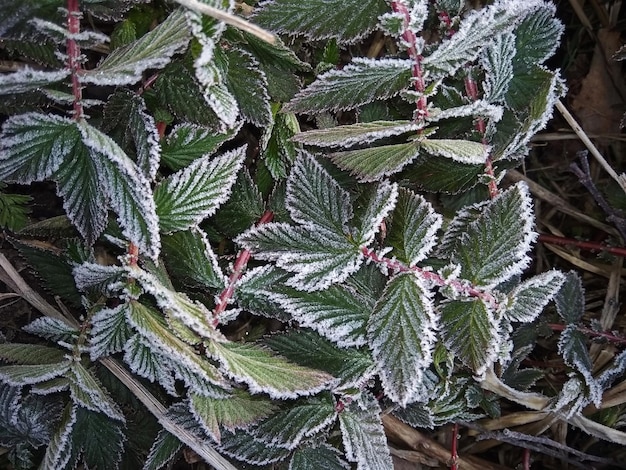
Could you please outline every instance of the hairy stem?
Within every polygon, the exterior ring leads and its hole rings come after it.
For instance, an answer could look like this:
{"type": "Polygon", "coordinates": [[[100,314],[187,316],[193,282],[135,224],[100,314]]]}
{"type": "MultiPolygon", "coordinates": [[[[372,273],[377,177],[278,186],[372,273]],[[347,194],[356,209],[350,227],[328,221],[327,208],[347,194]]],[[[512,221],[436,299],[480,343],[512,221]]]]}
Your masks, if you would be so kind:
{"type": "Polygon", "coordinates": [[[80,20],[82,15],[79,8],[79,0],[67,0],[68,17],[67,18],[69,35],[66,42],[68,61],[68,67],[71,73],[72,89],[74,98],[73,105],[74,119],[78,120],[83,118],[84,112],[82,102],[82,87],[80,83],[79,74],[82,68],[81,61],[81,51],[74,37],[80,32],[80,20]]]}
{"type": "MultiPolygon", "coordinates": [[[[621,344],[626,344],[626,338],[607,332],[603,332],[597,331],[587,328],[578,327],[577,329],[582,333],[591,337],[602,338],[614,343],[621,344]]],[[[553,331],[564,331],[569,325],[551,323],[547,326],[553,331]]]]}

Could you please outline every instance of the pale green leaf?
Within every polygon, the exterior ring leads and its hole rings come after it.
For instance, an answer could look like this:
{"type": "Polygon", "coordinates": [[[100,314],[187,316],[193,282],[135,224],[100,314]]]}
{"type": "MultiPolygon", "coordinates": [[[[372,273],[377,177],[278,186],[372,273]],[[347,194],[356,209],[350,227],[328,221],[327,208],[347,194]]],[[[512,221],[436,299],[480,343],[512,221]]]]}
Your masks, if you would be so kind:
{"type": "Polygon", "coordinates": [[[264,343],[286,358],[304,366],[322,370],[339,379],[338,388],[347,388],[354,387],[373,376],[375,371],[375,364],[370,354],[366,349],[346,348],[341,348],[314,332],[306,330],[298,330],[283,334],[273,335],[265,339],[264,343]]]}
{"type": "Polygon", "coordinates": [[[349,195],[311,155],[302,152],[295,162],[287,183],[286,206],[293,220],[297,223],[315,232],[326,231],[341,235],[348,233],[348,223],[353,214],[349,195]]]}
{"type": "Polygon", "coordinates": [[[342,454],[336,448],[324,443],[317,445],[311,445],[296,449],[292,456],[289,465],[288,470],[316,470],[320,469],[329,470],[347,470],[351,466],[342,458],[342,454]]]}
{"type": "Polygon", "coordinates": [[[7,73],[0,75],[0,95],[24,93],[31,90],[39,89],[58,82],[66,78],[70,74],[69,70],[48,71],[36,70],[27,66],[14,73],[7,73]]]}
{"type": "Polygon", "coordinates": [[[356,145],[365,145],[376,141],[382,139],[409,133],[416,131],[419,127],[414,123],[407,121],[373,121],[312,130],[296,134],[293,138],[294,141],[304,144],[321,147],[350,147],[356,145]]]}
{"type": "Polygon", "coordinates": [[[176,10],[164,22],[142,37],[127,46],[116,49],[108,56],[94,69],[85,72],[80,76],[81,82],[107,86],[133,84],[140,80],[144,71],[148,69],[160,69],[169,63],[173,55],[185,49],[190,39],[190,35],[182,10],[176,10]]]}
{"type": "Polygon", "coordinates": [[[330,155],[331,160],[339,167],[350,172],[362,181],[367,182],[377,181],[384,177],[391,175],[398,172],[416,158],[419,154],[419,149],[416,143],[410,142],[408,143],[396,144],[334,153],[330,155]]]}
{"type": "Polygon", "coordinates": [[[419,141],[420,148],[429,154],[435,156],[439,156],[447,158],[459,163],[479,165],[483,165],[488,155],[488,146],[482,143],[464,140],[442,139],[424,139],[419,141]]]}
{"type": "Polygon", "coordinates": [[[361,58],[354,58],[352,63],[339,70],[332,70],[321,75],[310,85],[299,93],[285,106],[285,110],[297,113],[309,113],[314,114],[326,111],[333,111],[353,109],[379,99],[387,99],[395,96],[410,85],[412,62],[407,60],[393,59],[384,59],[376,60],[361,58]]]}
{"type": "Polygon", "coordinates": [[[430,203],[422,197],[406,189],[400,189],[398,200],[393,215],[387,237],[389,245],[393,247],[393,253],[396,258],[411,267],[426,257],[437,242],[436,234],[443,222],[442,217],[434,211],[430,203]]]}
{"type": "Polygon", "coordinates": [[[500,341],[498,330],[498,323],[492,310],[480,298],[470,300],[463,300],[447,301],[440,305],[439,309],[440,315],[440,333],[444,343],[449,350],[454,353],[461,362],[470,368],[478,375],[482,374],[495,360],[499,351],[500,341]]]}
{"type": "Polygon", "coordinates": [[[250,431],[255,437],[273,447],[281,447],[293,450],[306,437],[310,437],[331,426],[338,416],[332,394],[327,392],[306,399],[300,400],[283,408],[274,414],[253,427],[250,431]]]}
{"type": "Polygon", "coordinates": [[[503,315],[508,321],[521,322],[530,322],[534,321],[544,308],[558,293],[567,277],[558,271],[552,270],[533,277],[516,286],[508,296],[509,300],[507,308],[503,315]]]}
{"type": "Polygon", "coordinates": [[[0,359],[11,362],[23,365],[50,365],[58,363],[64,363],[66,360],[65,356],[67,352],[60,349],[42,345],[33,344],[11,343],[0,343],[0,359]]]}
{"type": "Polygon", "coordinates": [[[537,234],[533,231],[534,223],[531,197],[525,184],[520,183],[499,194],[500,195],[490,201],[467,208],[460,212],[450,224],[446,236],[454,245],[451,257],[452,261],[461,265],[461,276],[476,285],[493,286],[521,273],[530,263],[529,250],[537,234]],[[464,218],[473,211],[477,211],[470,222],[464,218]],[[455,241],[451,238],[456,232],[459,236],[455,241]]]}
{"type": "Polygon", "coordinates": [[[59,116],[36,113],[28,113],[9,117],[3,124],[0,139],[0,180],[13,181],[22,184],[27,184],[49,178],[73,152],[75,145],[80,141],[80,136],[73,121],[59,116]]]}
{"type": "Polygon", "coordinates": [[[513,76],[513,59],[517,52],[515,45],[515,37],[511,32],[496,36],[485,50],[481,58],[481,64],[485,70],[485,79],[483,83],[484,93],[483,99],[491,103],[502,103],[508,91],[510,81],[513,76]]]}
{"type": "Polygon", "coordinates": [[[125,310],[126,306],[123,304],[113,308],[104,308],[98,311],[91,319],[91,326],[89,346],[89,351],[91,359],[95,361],[97,358],[114,354],[123,350],[125,344],[132,334],[131,330],[126,320],[125,310]]]}
{"type": "Polygon", "coordinates": [[[67,359],[65,361],[51,364],[47,363],[39,364],[15,365],[0,366],[0,380],[12,386],[18,386],[31,385],[46,381],[64,375],[69,369],[71,360],[67,359]]]}
{"type": "Polygon", "coordinates": [[[75,327],[60,319],[49,317],[40,317],[23,327],[23,331],[45,338],[51,341],[57,342],[62,341],[67,343],[71,343],[78,339],[79,333],[78,327],[75,327]]]}
{"type": "Polygon", "coordinates": [[[555,299],[555,303],[559,314],[567,324],[574,324],[581,320],[585,310],[585,293],[580,275],[574,271],[570,271],[565,276],[565,281],[558,294],[555,299]]]}
{"type": "Polygon", "coordinates": [[[221,439],[221,427],[231,430],[246,428],[273,413],[276,409],[276,405],[263,396],[253,396],[242,390],[234,390],[233,394],[223,398],[216,398],[192,394],[189,401],[190,411],[198,420],[207,434],[219,443],[221,439]]]}
{"type": "Polygon", "coordinates": [[[311,40],[329,39],[334,38],[340,43],[354,43],[360,40],[378,25],[378,16],[388,11],[389,7],[383,0],[346,0],[339,3],[335,3],[322,0],[311,0],[304,2],[297,0],[274,0],[261,3],[261,9],[254,15],[254,22],[277,33],[284,33],[292,35],[301,35],[311,40]]]}
{"type": "Polygon", "coordinates": [[[118,405],[110,396],[93,374],[79,362],[74,362],[68,372],[68,376],[70,379],[70,391],[73,401],[82,408],[88,409],[97,413],[102,413],[111,419],[125,422],[124,417],[118,405]]]}
{"type": "Polygon", "coordinates": [[[415,399],[415,393],[419,388],[424,372],[431,364],[433,351],[436,340],[435,332],[437,324],[430,293],[417,277],[411,273],[397,275],[391,280],[374,308],[367,325],[367,333],[369,345],[372,350],[374,359],[377,363],[383,387],[387,397],[403,406],[415,399]]]}
{"type": "Polygon", "coordinates": [[[133,373],[150,381],[159,383],[167,392],[174,396],[178,395],[171,369],[168,365],[172,362],[163,360],[165,356],[159,355],[146,339],[139,334],[132,335],[124,346],[124,360],[133,373]]]}
{"type": "Polygon", "coordinates": [[[381,410],[375,398],[367,392],[363,392],[358,400],[351,402],[339,415],[339,419],[343,442],[347,459],[357,463],[357,470],[392,470],[393,465],[385,434],[380,417],[381,410]]]}
{"type": "Polygon", "coordinates": [[[312,394],[325,388],[331,378],[328,374],[298,365],[272,353],[269,349],[254,344],[244,343],[224,343],[212,342],[206,344],[208,353],[221,363],[223,371],[236,380],[247,384],[253,393],[268,393],[271,397],[283,399],[312,394]]]}
{"type": "Polygon", "coordinates": [[[345,237],[328,232],[321,235],[303,227],[296,227],[282,223],[268,223],[253,228],[236,238],[236,242],[253,252],[256,258],[276,261],[277,266],[287,271],[294,273],[293,277],[287,281],[287,285],[303,290],[311,291],[324,289],[332,284],[342,282],[352,273],[357,271],[363,260],[362,255],[358,247],[345,237]]]}
{"type": "Polygon", "coordinates": [[[221,144],[231,139],[238,131],[240,127],[236,127],[222,133],[216,131],[211,128],[190,123],[183,123],[174,127],[171,132],[167,135],[162,144],[161,162],[170,168],[175,171],[179,170],[185,167],[195,160],[199,158],[214,154],[221,144]]]}
{"type": "Polygon", "coordinates": [[[214,214],[217,208],[226,201],[229,196],[239,170],[245,157],[245,146],[216,157],[209,156],[198,159],[186,168],[172,175],[160,183],[155,190],[154,195],[161,230],[166,233],[190,228],[196,226],[204,219],[214,214]]]}

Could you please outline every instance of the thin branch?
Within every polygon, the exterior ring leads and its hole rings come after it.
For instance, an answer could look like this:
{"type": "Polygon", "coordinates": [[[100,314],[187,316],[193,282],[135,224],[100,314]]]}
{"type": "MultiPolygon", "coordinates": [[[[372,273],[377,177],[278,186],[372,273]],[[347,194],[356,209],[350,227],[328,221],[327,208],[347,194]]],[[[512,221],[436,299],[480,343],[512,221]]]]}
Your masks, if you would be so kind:
{"type": "Polygon", "coordinates": [[[175,0],[176,2],[185,7],[199,13],[207,15],[231,25],[251,34],[271,44],[276,43],[276,37],[271,33],[245,20],[240,17],[210,6],[195,0],[175,0]]]}
{"type": "MultiPolygon", "coordinates": [[[[626,338],[613,334],[614,333],[596,331],[588,328],[577,328],[577,330],[586,335],[593,337],[601,338],[605,339],[610,342],[618,344],[626,345],[626,338]]],[[[564,331],[569,325],[550,323],[547,326],[553,331],[564,331]]]]}
{"type": "Polygon", "coordinates": [[[562,237],[546,234],[539,234],[538,239],[539,242],[567,246],[574,246],[585,250],[606,252],[621,257],[626,257],[626,247],[614,247],[594,242],[584,241],[562,237]]]}
{"type": "Polygon", "coordinates": [[[67,0],[67,18],[69,35],[66,42],[68,62],[68,67],[71,73],[72,89],[74,98],[73,103],[74,119],[78,120],[82,118],[84,114],[82,102],[82,86],[79,79],[79,74],[82,68],[81,59],[81,51],[74,37],[80,33],[80,21],[82,14],[79,8],[79,0],[67,0]]]}

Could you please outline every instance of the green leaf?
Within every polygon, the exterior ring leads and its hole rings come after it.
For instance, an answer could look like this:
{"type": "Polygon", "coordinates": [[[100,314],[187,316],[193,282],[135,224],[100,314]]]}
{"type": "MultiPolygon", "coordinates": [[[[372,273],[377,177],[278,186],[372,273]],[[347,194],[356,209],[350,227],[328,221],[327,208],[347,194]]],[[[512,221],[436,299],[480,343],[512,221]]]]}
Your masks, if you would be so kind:
{"type": "Polygon", "coordinates": [[[464,364],[470,368],[478,375],[482,374],[495,360],[499,351],[500,341],[498,330],[498,323],[492,310],[481,299],[457,300],[444,302],[439,308],[441,316],[440,321],[441,326],[440,331],[444,344],[464,364]]]}
{"type": "Polygon", "coordinates": [[[102,189],[108,198],[109,206],[118,214],[118,221],[122,228],[123,234],[131,241],[139,247],[142,252],[152,258],[157,258],[160,248],[160,240],[158,230],[158,221],[150,183],[141,170],[123,151],[111,138],[84,122],[80,122],[79,126],[84,144],[89,150],[91,160],[98,169],[98,175],[102,189]]]}
{"type": "Polygon", "coordinates": [[[335,448],[327,444],[320,443],[305,447],[297,448],[293,454],[289,464],[288,470],[315,470],[319,469],[330,470],[346,470],[350,468],[349,464],[341,458],[342,454],[335,448]]]}
{"type": "Polygon", "coordinates": [[[349,171],[363,182],[372,182],[393,174],[398,172],[404,167],[414,160],[419,154],[419,149],[417,144],[413,142],[397,144],[333,153],[330,156],[331,160],[338,166],[343,169],[349,171]]]}
{"type": "Polygon", "coordinates": [[[251,227],[261,219],[265,209],[265,203],[262,195],[249,173],[248,169],[244,167],[238,174],[238,176],[233,186],[231,196],[227,202],[219,208],[215,216],[215,221],[221,232],[233,237],[251,227]]]}
{"type": "Polygon", "coordinates": [[[79,362],[73,362],[67,374],[70,379],[70,392],[73,400],[79,407],[88,409],[96,413],[103,413],[107,418],[124,422],[124,417],[118,405],[103,388],[94,375],[79,362]]]}
{"type": "Polygon", "coordinates": [[[516,62],[524,61],[527,64],[540,64],[553,55],[559,44],[561,36],[564,30],[563,24],[554,17],[555,11],[554,5],[545,2],[541,7],[526,17],[517,27],[514,31],[516,40],[515,47],[517,51],[516,58],[516,62]]]}
{"type": "Polygon", "coordinates": [[[484,165],[488,154],[488,146],[482,143],[464,140],[444,139],[424,139],[419,141],[420,148],[431,155],[444,157],[460,163],[479,165],[484,165]]]}
{"type": "Polygon", "coordinates": [[[303,367],[273,354],[267,349],[257,345],[246,343],[225,343],[211,342],[206,345],[208,353],[217,360],[221,362],[224,372],[236,380],[248,384],[252,393],[266,393],[276,399],[294,398],[301,395],[310,395],[325,388],[331,377],[323,372],[303,367]]]}
{"type": "Polygon", "coordinates": [[[415,395],[419,388],[424,372],[432,363],[432,354],[436,340],[435,333],[437,324],[430,293],[417,277],[410,273],[397,275],[389,282],[382,296],[376,304],[368,321],[367,328],[368,340],[374,359],[377,363],[384,390],[389,398],[403,406],[417,398],[415,395]]]}
{"type": "Polygon", "coordinates": [[[245,147],[241,147],[235,150],[227,152],[217,157],[204,157],[195,161],[185,169],[172,175],[160,183],[155,189],[154,196],[161,230],[166,233],[190,228],[196,226],[204,219],[214,214],[218,206],[225,202],[230,194],[232,186],[245,157],[245,147]]]}
{"type": "Polygon", "coordinates": [[[164,140],[162,144],[162,150],[161,161],[171,169],[175,171],[179,170],[187,166],[197,159],[203,157],[214,154],[221,144],[231,139],[238,132],[239,126],[222,133],[217,132],[208,127],[198,125],[189,123],[182,123],[174,127],[164,140]]]}
{"type": "Polygon", "coordinates": [[[276,32],[294,35],[302,35],[309,40],[316,40],[334,38],[341,43],[353,43],[357,42],[378,26],[378,16],[388,11],[386,2],[379,0],[346,0],[339,3],[334,3],[321,0],[312,0],[305,2],[294,0],[274,0],[264,2],[254,16],[254,21],[261,26],[276,32]]]}
{"type": "Polygon", "coordinates": [[[63,411],[60,422],[56,431],[52,437],[46,449],[45,455],[42,460],[40,469],[64,469],[70,460],[72,452],[72,432],[77,420],[77,406],[68,404],[63,411]]]}
{"type": "Polygon", "coordinates": [[[370,191],[371,195],[364,212],[360,217],[361,221],[361,228],[358,235],[358,243],[362,246],[370,245],[374,240],[376,235],[381,229],[384,220],[394,208],[398,197],[398,188],[397,184],[384,181],[374,187],[370,187],[370,191]]]}
{"type": "Polygon", "coordinates": [[[587,338],[584,333],[580,331],[576,325],[571,324],[561,333],[558,344],[558,350],[567,365],[575,370],[582,375],[588,388],[587,392],[590,399],[596,407],[599,407],[602,400],[603,389],[600,383],[594,378],[593,371],[593,363],[587,345],[587,338]]]}
{"type": "Polygon", "coordinates": [[[284,110],[296,113],[309,113],[314,114],[326,111],[336,111],[353,109],[379,99],[387,99],[395,96],[410,85],[412,62],[407,60],[393,59],[374,60],[363,58],[354,58],[352,62],[340,70],[332,70],[321,75],[310,85],[299,93],[285,106],[284,110]]]}
{"type": "Polygon", "coordinates": [[[82,73],[80,80],[84,83],[90,83],[107,86],[133,84],[140,80],[144,71],[148,69],[161,69],[170,62],[172,56],[186,48],[190,38],[183,11],[178,10],[170,14],[166,20],[144,36],[125,47],[115,49],[111,54],[94,69],[82,73]]]}
{"type": "Polygon", "coordinates": [[[534,321],[544,308],[558,293],[567,278],[559,271],[552,270],[533,277],[516,286],[508,296],[509,300],[507,308],[503,315],[507,320],[517,322],[530,322],[534,321]]]}
{"type": "Polygon", "coordinates": [[[409,121],[372,121],[320,129],[316,129],[296,134],[293,138],[294,141],[304,144],[322,147],[350,147],[356,145],[365,145],[376,141],[382,139],[405,134],[416,131],[419,127],[415,124],[409,121]]]}
{"type": "Polygon", "coordinates": [[[312,436],[329,427],[338,418],[332,393],[326,392],[303,400],[299,400],[282,409],[253,427],[250,431],[255,437],[273,447],[281,447],[294,450],[304,438],[312,436]]]}
{"type": "Polygon", "coordinates": [[[111,355],[123,350],[125,344],[131,336],[132,332],[126,320],[125,303],[113,308],[104,308],[98,311],[91,319],[91,326],[89,348],[90,356],[93,362],[99,357],[111,355]]]}
{"type": "Polygon", "coordinates": [[[224,74],[225,84],[232,93],[237,101],[242,117],[247,121],[259,127],[266,127],[271,123],[272,117],[270,106],[270,98],[267,91],[267,79],[259,67],[258,61],[249,53],[239,48],[231,48],[223,51],[226,57],[228,67],[224,74]]]}
{"type": "Polygon", "coordinates": [[[268,446],[265,442],[260,441],[247,432],[241,430],[235,433],[225,432],[222,436],[222,441],[219,450],[223,453],[233,458],[253,465],[264,466],[286,459],[290,453],[289,449],[268,446]]]}
{"type": "Polygon", "coordinates": [[[393,247],[393,255],[399,260],[411,267],[415,265],[426,257],[437,242],[436,235],[442,224],[443,220],[441,216],[434,211],[430,203],[422,197],[406,189],[400,189],[397,203],[391,221],[391,225],[387,235],[388,244],[393,247]]]}
{"type": "Polygon", "coordinates": [[[359,248],[344,237],[328,232],[321,236],[304,227],[296,227],[282,223],[269,223],[252,228],[235,239],[237,243],[252,251],[257,259],[275,260],[278,267],[294,273],[293,277],[287,281],[287,285],[300,290],[312,291],[324,289],[332,284],[342,282],[352,273],[357,271],[362,263],[363,259],[359,248]]]}
{"type": "Polygon", "coordinates": [[[293,220],[312,231],[324,234],[328,231],[340,235],[348,233],[348,222],[353,216],[350,196],[311,155],[302,153],[295,162],[287,183],[286,206],[293,220]]]}
{"type": "Polygon", "coordinates": [[[366,344],[365,327],[374,302],[365,294],[361,294],[357,290],[341,285],[333,285],[323,290],[312,292],[306,292],[285,288],[270,296],[303,327],[311,328],[341,347],[358,346],[366,344]]]}
{"type": "Polygon", "coordinates": [[[66,361],[66,351],[51,347],[33,344],[9,343],[0,343],[0,359],[22,365],[43,365],[64,364],[66,361]]]}
{"type": "Polygon", "coordinates": [[[239,428],[246,428],[266,417],[276,410],[276,405],[266,398],[261,396],[253,396],[242,390],[234,390],[233,394],[223,398],[214,398],[195,394],[191,395],[189,403],[190,411],[198,420],[207,434],[219,443],[221,439],[220,426],[232,431],[239,428]]]}
{"type": "Polygon", "coordinates": [[[583,317],[585,306],[585,293],[580,276],[575,271],[571,271],[565,274],[565,281],[555,299],[557,311],[562,319],[568,324],[574,324],[580,321],[583,317]]]}
{"type": "Polygon", "coordinates": [[[376,400],[367,392],[362,392],[360,399],[352,402],[339,415],[339,419],[343,442],[347,459],[357,463],[357,470],[390,470],[393,465],[380,416],[381,410],[376,400]]]}
{"type": "Polygon", "coordinates": [[[322,370],[340,380],[336,388],[344,389],[357,386],[372,377],[375,371],[375,364],[368,350],[352,348],[340,348],[327,339],[312,331],[306,330],[298,330],[282,334],[274,335],[265,339],[264,343],[277,352],[288,359],[304,366],[322,370]]]}
{"type": "Polygon", "coordinates": [[[476,285],[493,286],[521,273],[530,263],[528,252],[537,234],[533,231],[534,221],[531,197],[525,184],[519,183],[487,202],[478,204],[462,210],[449,225],[442,245],[446,246],[450,243],[453,247],[451,257],[452,261],[461,265],[461,276],[476,285]],[[473,220],[467,220],[471,213],[473,220]]]}
{"type": "Polygon", "coordinates": [[[157,130],[155,120],[147,111],[145,102],[141,96],[128,90],[120,89],[110,96],[104,110],[103,131],[115,139],[124,150],[130,155],[132,150],[136,156],[135,160],[145,177],[150,181],[154,179],[160,163],[160,155],[159,134],[157,130]]]}
{"type": "Polygon", "coordinates": [[[19,231],[27,225],[29,221],[28,215],[31,211],[28,205],[33,199],[31,196],[18,194],[8,194],[1,191],[7,186],[3,183],[0,183],[0,229],[4,229],[15,232],[19,231]]]}
{"type": "Polygon", "coordinates": [[[210,245],[205,233],[198,229],[193,229],[174,233],[162,237],[163,253],[169,272],[173,276],[190,281],[196,286],[217,289],[223,289],[226,284],[226,279],[218,265],[217,258],[210,245]]]}
{"type": "Polygon", "coordinates": [[[476,186],[479,182],[480,176],[484,174],[484,165],[472,165],[464,164],[441,157],[430,157],[421,158],[405,170],[401,176],[408,179],[427,191],[448,193],[455,194],[466,191],[476,186]]]}
{"type": "Polygon", "coordinates": [[[3,124],[0,139],[0,180],[11,181],[22,184],[28,184],[49,178],[73,152],[74,146],[80,141],[80,136],[73,121],[59,116],[36,113],[28,113],[9,117],[3,124]]]}
{"type": "MultiPolygon", "coordinates": [[[[53,363],[0,366],[0,380],[12,386],[18,386],[31,385],[46,381],[66,374],[70,366],[70,359],[61,362],[53,363]]],[[[1,348],[0,355],[4,351],[1,348]]]]}
{"type": "Polygon", "coordinates": [[[484,93],[483,99],[491,103],[502,103],[508,91],[510,81],[513,75],[513,59],[517,53],[517,49],[515,43],[516,36],[510,32],[496,36],[494,39],[484,51],[481,60],[481,64],[485,70],[485,79],[483,83],[484,93]]]}
{"type": "Polygon", "coordinates": [[[173,462],[178,456],[183,446],[182,442],[176,437],[165,430],[161,430],[153,444],[143,466],[143,470],[160,470],[173,462]]]}
{"type": "Polygon", "coordinates": [[[289,169],[297,157],[298,153],[296,144],[292,141],[292,137],[300,131],[300,125],[294,113],[280,112],[279,105],[273,105],[272,110],[274,115],[272,124],[266,129],[262,139],[262,156],[263,162],[275,180],[280,180],[287,177],[289,169]]]}
{"type": "Polygon", "coordinates": [[[73,458],[77,460],[80,455],[88,468],[107,469],[115,470],[119,467],[124,449],[125,436],[123,426],[120,422],[110,419],[105,414],[91,412],[85,409],[78,407],[76,411],[76,422],[73,427],[71,437],[73,458]]]}
{"type": "Polygon", "coordinates": [[[13,73],[7,73],[0,75],[0,95],[16,94],[23,93],[33,90],[39,89],[63,80],[69,76],[69,70],[48,71],[38,70],[26,66],[18,71],[13,73]]]}
{"type": "Polygon", "coordinates": [[[65,342],[70,344],[78,339],[80,333],[78,327],[72,326],[65,321],[50,317],[40,317],[23,327],[23,331],[42,337],[55,342],[65,342]]]}
{"type": "Polygon", "coordinates": [[[264,316],[270,318],[275,318],[286,323],[291,317],[283,311],[279,305],[273,298],[273,292],[277,285],[282,285],[289,279],[290,274],[269,264],[264,266],[255,268],[249,271],[237,282],[234,297],[239,307],[256,315],[264,316]]]}

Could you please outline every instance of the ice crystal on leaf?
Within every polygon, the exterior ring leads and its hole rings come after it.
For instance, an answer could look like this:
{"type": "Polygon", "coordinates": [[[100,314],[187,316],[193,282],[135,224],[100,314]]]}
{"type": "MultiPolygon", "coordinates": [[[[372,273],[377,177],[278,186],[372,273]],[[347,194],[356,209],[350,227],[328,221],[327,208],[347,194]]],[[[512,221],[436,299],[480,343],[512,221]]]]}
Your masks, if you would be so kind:
{"type": "Polygon", "coordinates": [[[64,79],[69,75],[69,71],[65,70],[53,71],[41,71],[25,67],[17,72],[9,74],[4,74],[0,75],[0,95],[23,93],[32,90],[47,86],[59,82],[64,79]]]}
{"type": "Polygon", "coordinates": [[[555,297],[565,281],[565,277],[561,272],[552,270],[536,276],[516,286],[512,292],[508,295],[509,303],[503,317],[510,321],[525,322],[532,322],[543,310],[547,303],[555,297]]]}

